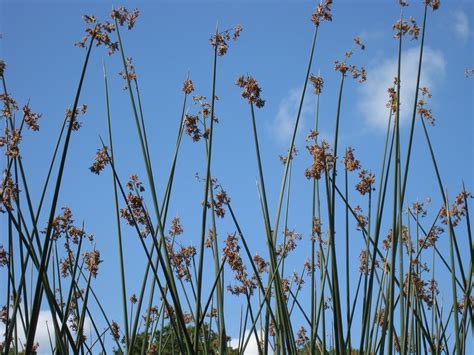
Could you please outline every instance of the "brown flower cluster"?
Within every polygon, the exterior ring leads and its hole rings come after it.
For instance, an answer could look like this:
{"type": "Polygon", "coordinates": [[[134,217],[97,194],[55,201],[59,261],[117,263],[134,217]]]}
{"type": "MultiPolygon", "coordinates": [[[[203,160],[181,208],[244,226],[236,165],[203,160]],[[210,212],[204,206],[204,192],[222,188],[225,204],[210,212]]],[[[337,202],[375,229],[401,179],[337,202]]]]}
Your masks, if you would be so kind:
{"type": "Polygon", "coordinates": [[[7,94],[3,93],[1,94],[0,95],[0,102],[1,100],[3,106],[0,115],[5,118],[9,119],[13,117],[12,116],[13,112],[18,110],[19,109],[15,99],[14,99],[10,96],[7,94]]]}
{"type": "Polygon", "coordinates": [[[41,117],[42,116],[40,113],[36,113],[32,112],[28,105],[25,105],[23,108],[24,117],[23,118],[24,122],[26,123],[28,127],[34,131],[38,131],[39,129],[38,121],[41,117]]]}
{"type": "Polygon", "coordinates": [[[394,113],[395,113],[397,109],[398,97],[396,90],[394,87],[389,87],[387,90],[387,91],[389,95],[389,100],[387,104],[386,105],[387,108],[390,108],[391,112],[394,113]]]}
{"type": "Polygon", "coordinates": [[[182,91],[186,94],[189,94],[193,92],[194,90],[193,82],[189,79],[188,79],[183,82],[183,87],[182,91]]]}
{"type": "MultiPolygon", "coordinates": [[[[293,144],[292,150],[290,155],[289,153],[289,159],[292,160],[298,153],[298,151],[294,145],[293,144]]],[[[279,155],[279,159],[282,164],[285,166],[288,160],[288,154],[286,155],[279,155]]]]}
{"type": "Polygon", "coordinates": [[[110,325],[110,328],[111,334],[114,340],[116,341],[120,339],[120,328],[116,321],[112,321],[110,325]]]}
{"type": "Polygon", "coordinates": [[[215,195],[215,199],[213,203],[215,213],[216,213],[217,217],[223,218],[225,215],[225,211],[224,206],[228,204],[230,202],[230,198],[224,190],[221,190],[215,195]]]}
{"type": "Polygon", "coordinates": [[[434,126],[435,120],[435,119],[432,113],[432,109],[430,108],[425,108],[426,102],[427,104],[426,99],[428,99],[432,97],[432,96],[427,87],[423,87],[419,89],[422,95],[422,99],[418,100],[417,105],[417,112],[420,116],[420,118],[425,120],[430,124],[434,126]]]}
{"type": "Polygon", "coordinates": [[[180,247],[177,251],[173,250],[171,244],[167,243],[167,247],[170,257],[171,265],[175,268],[177,275],[180,280],[184,278],[184,280],[189,282],[191,279],[191,275],[189,270],[189,266],[190,266],[193,259],[197,252],[195,246],[180,247]]]}
{"type": "Polygon", "coordinates": [[[304,347],[309,340],[309,337],[307,336],[307,332],[303,325],[302,327],[301,325],[297,333],[296,342],[297,346],[301,348],[304,347]]]}
{"type": "Polygon", "coordinates": [[[285,229],[285,231],[283,232],[285,239],[277,248],[275,253],[277,254],[275,255],[285,258],[288,254],[288,253],[296,249],[297,245],[297,241],[302,239],[302,238],[301,234],[296,232],[293,230],[285,229]]]}
{"type": "Polygon", "coordinates": [[[228,285],[227,290],[232,293],[236,295],[245,294],[249,293],[252,294],[254,289],[257,287],[256,283],[255,276],[249,279],[247,273],[246,268],[240,255],[240,247],[238,244],[238,238],[234,232],[233,234],[229,234],[225,242],[225,246],[223,249],[223,255],[226,257],[228,265],[235,274],[235,280],[239,281],[241,285],[234,286],[228,285]]]}
{"type": "Polygon", "coordinates": [[[418,242],[420,246],[424,249],[427,249],[431,247],[434,247],[441,234],[444,233],[444,229],[442,227],[434,225],[430,230],[425,238],[420,238],[418,242]]]}
{"type": "Polygon", "coordinates": [[[0,267],[4,267],[4,266],[8,265],[9,261],[9,256],[8,252],[4,249],[3,245],[0,245],[0,267]]]}
{"type": "Polygon", "coordinates": [[[314,76],[312,73],[309,78],[312,84],[314,89],[314,93],[317,95],[321,94],[323,86],[324,86],[324,82],[323,78],[320,75],[314,76]]]}
{"type": "Polygon", "coordinates": [[[232,33],[232,38],[235,42],[240,35],[243,29],[242,29],[241,25],[236,25],[234,28],[217,33],[210,38],[210,42],[213,47],[216,48],[218,56],[222,56],[226,54],[228,50],[228,45],[227,41],[231,40],[231,31],[232,33]]]}
{"type": "Polygon", "coordinates": [[[424,3],[431,7],[433,11],[438,10],[438,9],[440,5],[440,0],[425,0],[424,3]]]}
{"type": "Polygon", "coordinates": [[[244,77],[243,75],[236,80],[235,84],[240,87],[244,89],[241,94],[242,97],[248,100],[250,104],[255,104],[257,108],[261,108],[265,105],[265,101],[260,97],[261,89],[258,84],[257,80],[251,76],[244,77]]]}
{"type": "Polygon", "coordinates": [[[196,115],[192,115],[186,114],[184,120],[184,126],[186,134],[187,134],[192,137],[193,141],[196,142],[200,140],[202,136],[201,130],[198,126],[199,121],[199,117],[196,115]]]}
{"type": "Polygon", "coordinates": [[[120,25],[121,26],[122,26],[126,23],[129,30],[130,30],[134,27],[136,20],[138,17],[140,13],[138,9],[135,9],[131,11],[129,11],[124,7],[123,6],[118,9],[113,9],[112,13],[111,14],[112,19],[116,20],[120,25]]]}
{"type": "MultiPolygon", "coordinates": [[[[111,41],[110,34],[116,30],[116,26],[108,21],[98,23],[96,17],[92,15],[83,15],[84,22],[88,25],[94,25],[85,29],[87,35],[83,37],[80,41],[75,44],[78,47],[85,48],[86,41],[90,37],[96,39],[97,46],[104,45],[108,50],[108,54],[111,55],[117,50],[119,45],[117,41],[111,41]]],[[[111,18],[122,27],[126,22],[129,30],[132,29],[139,15],[138,9],[134,9],[133,11],[128,11],[125,7],[121,7],[118,9],[112,9],[111,18]]]]}
{"type": "Polygon", "coordinates": [[[108,50],[108,54],[111,55],[118,49],[118,42],[111,41],[110,34],[116,30],[115,25],[114,25],[108,21],[104,21],[103,23],[97,23],[97,20],[95,16],[83,15],[84,22],[88,25],[93,25],[93,27],[87,27],[85,31],[87,34],[78,42],[74,45],[80,48],[86,48],[86,43],[89,37],[94,39],[96,42],[96,46],[104,45],[108,50]]]}
{"type": "Polygon", "coordinates": [[[341,72],[342,75],[345,76],[347,75],[347,72],[350,72],[353,78],[354,79],[358,79],[358,82],[361,83],[365,82],[367,78],[367,73],[364,67],[359,68],[356,66],[347,64],[346,61],[341,62],[337,61],[335,61],[335,70],[341,72]]]}
{"type": "Polygon", "coordinates": [[[427,211],[424,203],[420,202],[417,201],[412,204],[412,208],[411,209],[416,216],[421,217],[426,217],[427,213],[427,211]]]}
{"type": "Polygon", "coordinates": [[[357,182],[356,189],[363,195],[364,195],[370,191],[375,190],[372,187],[375,182],[375,174],[371,173],[364,169],[359,172],[359,176],[360,180],[358,184],[357,182]]]}
{"type": "Polygon", "coordinates": [[[257,270],[257,272],[261,274],[267,272],[268,272],[268,267],[269,263],[265,261],[265,259],[259,255],[255,255],[253,258],[253,260],[256,266],[257,270]]]}
{"type": "Polygon", "coordinates": [[[4,171],[3,179],[2,183],[0,187],[0,212],[4,213],[2,206],[8,211],[13,211],[12,200],[17,201],[19,191],[17,186],[13,180],[10,173],[7,174],[7,171],[4,171]]]}
{"type": "Polygon", "coordinates": [[[122,208],[120,212],[121,212],[121,217],[125,219],[127,223],[132,226],[140,225],[144,228],[140,231],[141,237],[146,237],[151,231],[151,226],[148,214],[145,207],[143,201],[143,197],[139,194],[145,190],[142,184],[138,179],[138,175],[132,175],[127,185],[128,190],[129,188],[129,193],[127,197],[127,201],[128,207],[122,208]]]}
{"type": "Polygon", "coordinates": [[[99,175],[100,173],[110,162],[107,151],[108,148],[105,146],[102,148],[97,150],[95,159],[91,167],[89,168],[91,172],[96,174],[99,175]]]}
{"type": "Polygon", "coordinates": [[[332,17],[331,10],[332,0],[324,0],[317,6],[315,11],[312,15],[311,17],[311,21],[317,26],[319,26],[321,21],[332,21],[332,17]]]}
{"type": "Polygon", "coordinates": [[[312,233],[311,238],[312,242],[316,237],[319,242],[323,241],[322,240],[322,224],[319,218],[315,217],[313,217],[312,222],[312,233]]]}
{"type": "Polygon", "coordinates": [[[82,104],[80,108],[76,108],[76,109],[73,116],[73,113],[71,109],[67,109],[66,112],[66,116],[69,122],[73,121],[72,122],[72,128],[70,128],[74,131],[78,131],[82,126],[82,122],[78,121],[77,117],[81,114],[81,115],[85,115],[87,111],[88,106],[86,104],[82,104]],[[74,115],[74,119],[73,118],[74,115]]]}
{"type": "MultiPolygon", "coordinates": [[[[456,197],[454,202],[449,210],[449,214],[451,218],[451,226],[455,227],[459,224],[462,219],[462,217],[466,215],[467,211],[466,204],[466,200],[469,198],[473,198],[474,196],[472,193],[465,191],[461,191],[456,197]]],[[[448,225],[448,214],[444,203],[440,211],[440,215],[442,223],[448,225]]]]}
{"type": "Polygon", "coordinates": [[[100,258],[100,251],[98,250],[94,250],[92,251],[86,252],[84,255],[84,260],[86,267],[94,278],[97,276],[99,268],[98,266],[102,261],[100,258]]]}
{"type": "Polygon", "coordinates": [[[22,138],[20,129],[16,128],[11,131],[7,126],[4,131],[4,136],[0,137],[0,147],[6,146],[7,148],[5,154],[7,156],[14,158],[18,157],[20,153],[19,144],[22,138]]]}
{"type": "Polygon", "coordinates": [[[360,161],[354,158],[354,150],[352,147],[348,147],[346,150],[343,160],[343,163],[346,170],[351,172],[360,169],[360,161]]]}
{"type": "Polygon", "coordinates": [[[365,50],[365,44],[362,43],[360,36],[356,36],[354,39],[355,44],[359,46],[362,49],[360,50],[365,50]]]}
{"type": "Polygon", "coordinates": [[[353,210],[356,215],[357,223],[358,221],[357,228],[359,230],[364,230],[364,229],[368,222],[367,220],[367,216],[364,215],[362,209],[358,204],[353,210]]]}
{"type": "Polygon", "coordinates": [[[170,236],[174,238],[175,237],[182,234],[184,231],[180,221],[180,218],[178,217],[174,217],[171,223],[171,228],[170,226],[169,232],[170,236]]]}
{"type": "Polygon", "coordinates": [[[420,29],[417,24],[413,17],[410,17],[408,22],[401,19],[396,22],[393,26],[393,30],[396,30],[396,34],[393,37],[398,39],[402,36],[406,35],[407,34],[412,37],[412,40],[417,40],[420,32],[420,29]]]}
{"type": "MultiPolygon", "coordinates": [[[[119,74],[126,82],[136,80],[137,76],[135,70],[135,66],[134,66],[132,57],[127,57],[125,61],[126,70],[122,70],[119,74]]],[[[125,90],[129,89],[127,85],[126,84],[123,88],[125,90]]]]}
{"type": "Polygon", "coordinates": [[[404,282],[404,286],[405,292],[408,292],[409,282],[411,282],[412,286],[411,288],[413,289],[417,298],[420,299],[426,303],[429,309],[433,306],[434,298],[438,291],[437,288],[437,284],[435,280],[432,280],[429,282],[422,279],[420,274],[419,274],[412,268],[412,272],[405,274],[404,282]],[[409,279],[409,275],[410,273],[410,281],[409,279]]]}
{"type": "Polygon", "coordinates": [[[311,166],[305,170],[305,177],[309,179],[313,178],[319,180],[322,174],[331,170],[336,160],[328,143],[324,139],[320,145],[315,143],[306,147],[309,152],[313,158],[313,162],[311,166]]]}

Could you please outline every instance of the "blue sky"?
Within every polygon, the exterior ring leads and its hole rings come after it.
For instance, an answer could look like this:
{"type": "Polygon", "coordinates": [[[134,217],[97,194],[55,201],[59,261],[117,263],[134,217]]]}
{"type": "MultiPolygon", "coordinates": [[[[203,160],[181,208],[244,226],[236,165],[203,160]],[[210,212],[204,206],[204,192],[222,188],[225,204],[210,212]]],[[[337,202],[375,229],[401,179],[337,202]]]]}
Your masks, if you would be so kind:
{"type": "MultiPolygon", "coordinates": [[[[239,75],[248,73],[256,77],[262,88],[266,106],[256,112],[271,212],[275,209],[283,170],[277,156],[285,152],[289,143],[288,127],[292,127],[304,77],[313,27],[309,19],[316,3],[312,1],[268,1],[154,2],[124,2],[128,8],[139,7],[141,14],[133,31],[123,34],[126,55],[133,57],[139,81],[159,195],[163,193],[172,155],[182,101],[182,82],[189,72],[196,89],[195,94],[211,96],[212,50],[208,40],[218,22],[220,28],[229,28],[239,23],[244,29],[239,40],[231,43],[228,54],[219,60],[217,86],[218,103],[215,110],[220,122],[215,131],[213,172],[229,193],[240,222],[253,250],[265,256],[264,231],[255,183],[258,173],[254,153],[249,109],[234,82],[239,75]]],[[[108,17],[112,4],[106,1],[32,2],[2,0],[0,7],[0,54],[7,64],[6,78],[9,91],[21,105],[29,99],[31,108],[42,113],[40,133],[26,131],[21,148],[33,195],[37,201],[64,113],[73,100],[85,51],[73,46],[83,35],[82,14],[95,14],[99,20],[108,17]]],[[[367,67],[368,79],[363,85],[349,79],[345,88],[341,116],[340,147],[353,146],[364,167],[378,173],[383,145],[386,116],[386,89],[395,74],[397,44],[391,29],[399,14],[397,1],[336,1],[333,7],[334,21],[321,26],[312,71],[324,76],[325,84],[321,98],[321,135],[332,141],[339,80],[333,69],[333,61],[343,59],[344,52],[352,47],[354,37],[359,35],[367,47],[365,51],[354,50],[353,63],[367,67]]],[[[88,169],[100,144],[98,135],[106,136],[105,105],[101,62],[105,61],[109,76],[115,146],[118,171],[123,180],[135,173],[145,179],[130,103],[120,77],[121,63],[118,54],[108,57],[104,48],[94,48],[80,101],[89,107],[81,130],[73,134],[59,206],[70,206],[78,222],[84,220],[86,230],[96,235],[96,244],[104,259],[95,286],[112,318],[121,319],[119,294],[118,263],[110,170],[96,177],[88,169]]],[[[461,189],[462,180],[472,191],[474,178],[473,112],[473,78],[464,78],[464,68],[474,66],[474,7],[471,1],[442,2],[440,10],[429,14],[422,82],[430,86],[433,96],[431,102],[437,125],[429,128],[443,179],[452,198],[461,189]]],[[[180,216],[185,230],[183,241],[198,241],[202,187],[194,178],[195,173],[204,174],[204,146],[184,137],[169,216],[180,216]]],[[[296,145],[300,153],[295,161],[289,226],[304,234],[301,246],[291,258],[294,270],[300,271],[309,245],[311,184],[302,174],[310,162],[303,140],[314,121],[315,96],[308,90],[296,145]]],[[[431,211],[436,213],[441,200],[421,128],[417,125],[406,201],[432,197],[431,211]]],[[[144,257],[133,230],[124,226],[129,294],[139,291],[144,257]]],[[[402,92],[412,90],[419,42],[406,40],[404,46],[402,70],[402,92]]],[[[238,310],[229,296],[227,307],[231,334],[238,332],[238,310]]],[[[412,1],[406,12],[421,24],[422,9],[421,1],[412,1]]],[[[227,217],[217,225],[220,238],[235,230],[227,217]]],[[[354,233],[351,248],[355,261],[362,245],[362,237],[354,233]]],[[[410,99],[404,103],[402,94],[402,107],[412,108],[410,99]]],[[[403,128],[402,144],[406,142],[407,124],[403,128]]],[[[198,109],[189,103],[189,113],[198,109]]],[[[213,263],[206,263],[211,273],[213,263]]]]}

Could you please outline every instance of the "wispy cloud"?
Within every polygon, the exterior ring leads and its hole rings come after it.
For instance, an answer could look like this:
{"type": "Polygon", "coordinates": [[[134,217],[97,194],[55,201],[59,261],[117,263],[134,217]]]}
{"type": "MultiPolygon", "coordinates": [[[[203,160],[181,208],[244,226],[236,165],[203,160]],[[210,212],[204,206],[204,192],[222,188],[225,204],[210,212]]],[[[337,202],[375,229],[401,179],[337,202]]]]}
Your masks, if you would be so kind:
{"type": "MultiPolygon", "coordinates": [[[[49,310],[44,310],[39,312],[38,324],[35,337],[35,341],[39,344],[38,354],[41,355],[51,354],[50,339],[51,334],[51,341],[54,347],[55,341],[55,336],[52,315],[49,310]]],[[[18,339],[20,344],[26,344],[26,337],[22,327],[18,319],[18,339]]],[[[91,327],[91,323],[89,318],[86,318],[84,325],[84,334],[89,334],[91,327]]],[[[5,327],[3,323],[0,323],[0,333],[3,334],[5,330],[5,327]]]]}
{"type": "Polygon", "coordinates": [[[460,10],[454,12],[453,17],[454,26],[453,27],[455,34],[462,40],[468,40],[470,35],[470,26],[469,19],[467,15],[464,11],[460,10]]]}
{"type": "MultiPolygon", "coordinates": [[[[258,349],[257,340],[253,332],[252,335],[244,352],[244,355],[258,355],[259,353],[258,349]]],[[[239,345],[239,339],[237,338],[233,338],[230,343],[230,344],[233,348],[237,349],[239,345]]],[[[243,339],[240,340],[240,343],[245,342],[249,336],[250,332],[249,330],[246,330],[243,339]]],[[[262,338],[263,334],[259,331],[257,331],[260,341],[262,338]]],[[[273,354],[273,352],[270,348],[268,354],[273,354]]]]}
{"type": "MultiPolygon", "coordinates": [[[[291,89],[286,96],[279,104],[277,113],[273,121],[268,126],[269,133],[280,143],[289,143],[293,133],[295,121],[301,97],[301,89],[291,89]]],[[[305,132],[305,117],[314,112],[314,107],[310,103],[311,98],[308,92],[302,109],[298,132],[305,132]]]]}
{"type": "MultiPolygon", "coordinates": [[[[389,113],[389,109],[385,106],[388,101],[387,88],[392,85],[394,78],[397,73],[397,57],[383,60],[378,63],[368,68],[368,77],[367,81],[360,89],[360,93],[359,108],[366,120],[369,126],[379,129],[386,128],[389,113]]],[[[400,121],[402,125],[408,121],[413,109],[417,74],[418,70],[419,48],[415,47],[402,52],[401,78],[400,113],[401,117],[400,121]]],[[[425,46],[423,58],[421,77],[421,86],[426,86],[433,90],[440,81],[445,72],[446,62],[442,52],[425,46]]]]}

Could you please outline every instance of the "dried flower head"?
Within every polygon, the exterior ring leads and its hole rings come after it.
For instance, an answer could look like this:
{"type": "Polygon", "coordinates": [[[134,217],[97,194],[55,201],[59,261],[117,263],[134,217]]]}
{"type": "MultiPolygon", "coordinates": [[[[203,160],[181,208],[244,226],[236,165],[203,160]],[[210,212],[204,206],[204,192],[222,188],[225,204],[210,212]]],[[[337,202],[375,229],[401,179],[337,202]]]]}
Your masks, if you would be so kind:
{"type": "Polygon", "coordinates": [[[152,228],[148,213],[143,202],[143,197],[139,194],[145,190],[142,184],[138,179],[138,175],[132,175],[127,185],[128,190],[129,188],[129,193],[127,197],[127,207],[121,209],[121,217],[124,218],[129,225],[134,226],[140,225],[144,227],[140,232],[141,236],[145,237],[151,232],[152,228]]]}
{"type": "Polygon", "coordinates": [[[354,150],[352,147],[348,147],[346,150],[343,160],[343,163],[347,171],[354,171],[360,169],[360,161],[354,158],[354,150]]]}
{"type": "Polygon", "coordinates": [[[78,121],[78,116],[81,115],[85,115],[87,111],[88,106],[86,104],[82,104],[81,107],[77,108],[76,109],[73,116],[73,113],[71,109],[67,109],[66,112],[66,116],[69,123],[72,124],[72,128],[70,128],[74,131],[78,131],[82,126],[82,122],[78,121]]]}
{"type": "Polygon", "coordinates": [[[359,173],[360,182],[356,185],[356,189],[363,195],[375,189],[372,187],[375,182],[375,174],[371,173],[366,170],[361,170],[359,173]]]}
{"type": "Polygon", "coordinates": [[[224,206],[228,204],[230,202],[230,198],[224,190],[220,190],[222,191],[217,192],[215,196],[215,199],[213,203],[214,209],[217,216],[218,217],[223,218],[225,214],[225,211],[224,206]]]}
{"type": "Polygon", "coordinates": [[[298,347],[303,348],[309,340],[306,329],[302,326],[301,326],[298,331],[296,340],[295,340],[298,347]]]}
{"type": "Polygon", "coordinates": [[[412,37],[412,40],[417,40],[420,32],[420,29],[417,24],[413,17],[410,17],[409,19],[410,25],[408,22],[401,19],[396,22],[393,26],[393,30],[396,30],[396,34],[393,36],[398,39],[402,36],[406,35],[407,34],[412,37]]]}
{"type": "Polygon", "coordinates": [[[249,103],[254,104],[259,108],[263,107],[265,105],[265,101],[260,96],[261,92],[261,88],[260,88],[256,79],[251,76],[243,77],[245,76],[241,76],[236,80],[235,84],[240,87],[244,89],[242,92],[241,96],[249,101],[249,103]]]}
{"type": "MultiPolygon", "coordinates": [[[[133,59],[131,57],[127,57],[126,60],[125,65],[125,69],[118,73],[127,83],[129,82],[137,79],[137,76],[135,71],[135,67],[133,63],[133,59]]],[[[123,88],[123,90],[127,90],[128,88],[128,84],[126,84],[123,88]]]]}
{"type": "Polygon", "coordinates": [[[0,116],[8,119],[11,118],[14,111],[18,111],[18,106],[16,102],[12,97],[7,94],[2,93],[1,95],[0,93],[0,102],[1,102],[3,106],[1,111],[0,116]]]}
{"type": "Polygon", "coordinates": [[[116,29],[114,25],[107,21],[105,21],[102,23],[98,23],[96,17],[92,15],[84,15],[83,19],[86,25],[91,25],[91,27],[87,27],[85,31],[87,34],[78,42],[74,45],[80,48],[85,48],[88,38],[91,38],[96,41],[96,46],[104,45],[108,50],[108,54],[111,55],[118,49],[118,42],[111,40],[109,34],[115,31],[116,29]]]}
{"type": "Polygon", "coordinates": [[[324,81],[322,77],[318,75],[319,76],[314,76],[312,73],[309,78],[309,79],[313,85],[314,91],[315,94],[319,95],[322,91],[323,85],[324,87],[324,81]]]}
{"type": "Polygon", "coordinates": [[[291,160],[298,154],[298,151],[294,145],[291,151],[291,154],[283,155],[279,155],[279,160],[283,163],[281,164],[286,165],[288,158],[291,160]]]}
{"type": "Polygon", "coordinates": [[[426,103],[427,103],[427,99],[431,98],[432,96],[427,87],[423,87],[419,89],[422,95],[422,99],[418,100],[417,105],[417,112],[420,116],[420,118],[425,120],[430,124],[434,126],[435,120],[435,119],[432,113],[432,109],[430,108],[425,107],[426,103]]]}
{"type": "Polygon", "coordinates": [[[4,249],[3,245],[0,245],[0,267],[3,267],[9,264],[9,253],[4,249]]]}
{"type": "Polygon", "coordinates": [[[5,61],[0,59],[0,76],[3,76],[4,74],[4,70],[5,72],[6,65],[5,61]]]}
{"type": "Polygon", "coordinates": [[[24,117],[23,118],[24,122],[26,123],[28,127],[34,131],[38,131],[39,129],[38,121],[42,115],[38,113],[35,113],[31,111],[28,105],[25,105],[23,108],[24,117]]]}
{"type": "Polygon", "coordinates": [[[171,237],[175,237],[182,234],[184,231],[182,226],[180,222],[180,218],[178,217],[174,217],[171,223],[171,227],[170,228],[169,233],[171,237]]]}
{"type": "Polygon", "coordinates": [[[200,140],[202,136],[201,130],[198,126],[199,121],[199,117],[196,115],[192,115],[186,114],[184,120],[184,126],[186,134],[187,134],[192,137],[193,141],[196,142],[200,140]]]}
{"type": "Polygon", "coordinates": [[[265,261],[265,259],[259,255],[255,255],[253,258],[253,260],[256,266],[257,270],[257,272],[261,274],[262,273],[268,272],[268,267],[269,263],[265,261]]]}
{"type": "Polygon", "coordinates": [[[120,339],[120,328],[116,321],[112,321],[110,325],[110,328],[111,334],[114,340],[116,340],[116,341],[120,339]]]}
{"type": "MultiPolygon", "coordinates": [[[[341,62],[337,61],[335,61],[335,70],[340,72],[343,76],[347,76],[348,71],[354,79],[358,79],[358,82],[361,83],[365,82],[367,78],[367,73],[365,68],[363,67],[358,68],[357,66],[347,64],[346,61],[341,62]]],[[[347,54],[346,52],[346,56],[347,58],[347,54]]]]}
{"type": "Polygon", "coordinates": [[[232,29],[230,29],[217,33],[210,38],[210,42],[212,46],[216,49],[219,56],[222,56],[226,54],[228,50],[228,45],[227,41],[231,40],[231,33],[232,31],[232,38],[235,42],[240,35],[243,29],[242,29],[241,25],[237,25],[232,29]]]}
{"type": "Polygon", "coordinates": [[[123,26],[126,22],[128,30],[130,30],[134,27],[136,20],[138,17],[140,13],[138,9],[135,9],[131,11],[128,10],[123,6],[118,9],[113,9],[111,14],[111,18],[115,20],[120,26],[123,26]]]}
{"type": "Polygon", "coordinates": [[[355,44],[359,46],[362,49],[360,50],[365,50],[365,46],[362,42],[360,36],[356,36],[354,39],[355,44]]]}
{"type": "Polygon", "coordinates": [[[398,98],[397,92],[395,88],[397,84],[397,78],[394,78],[394,82],[393,86],[389,87],[387,90],[387,91],[389,95],[389,99],[386,105],[386,107],[390,109],[392,113],[397,112],[398,98]]]}
{"type": "Polygon", "coordinates": [[[108,148],[105,145],[104,147],[97,150],[95,159],[92,165],[89,169],[94,173],[98,175],[109,163],[110,162],[107,151],[108,148]]]}
{"type": "Polygon", "coordinates": [[[367,216],[364,215],[362,209],[358,204],[353,210],[356,216],[357,222],[357,229],[360,230],[364,230],[366,225],[367,225],[367,216]]]}
{"type": "Polygon", "coordinates": [[[311,21],[317,26],[319,26],[321,21],[332,21],[332,17],[331,10],[332,0],[323,0],[325,1],[321,1],[314,12],[311,17],[311,21]]]}
{"type": "Polygon", "coordinates": [[[425,0],[425,4],[426,4],[431,7],[433,11],[438,10],[438,9],[440,5],[440,0],[425,0]]]}
{"type": "Polygon", "coordinates": [[[277,247],[276,251],[276,255],[285,258],[288,254],[290,252],[296,249],[297,245],[297,241],[302,239],[302,235],[293,230],[286,229],[283,232],[284,237],[284,241],[277,247]]]}
{"type": "Polygon", "coordinates": [[[459,224],[463,216],[466,216],[467,211],[466,202],[468,198],[473,198],[474,196],[472,193],[465,191],[461,191],[456,197],[454,202],[449,210],[449,211],[446,210],[446,206],[444,203],[440,211],[440,217],[443,224],[448,224],[448,212],[451,220],[451,224],[454,228],[459,224]]]}
{"type": "Polygon", "coordinates": [[[100,253],[97,249],[92,251],[86,252],[84,255],[84,261],[86,265],[86,267],[94,278],[97,276],[98,272],[98,268],[99,264],[103,261],[100,258],[100,253]]]}
{"type": "Polygon", "coordinates": [[[7,173],[6,169],[3,174],[3,179],[0,188],[0,212],[5,212],[2,207],[2,206],[8,211],[13,211],[12,200],[17,202],[19,191],[18,186],[14,182],[10,173],[7,173]]]}
{"type": "Polygon", "coordinates": [[[333,167],[336,160],[328,143],[324,139],[320,145],[315,143],[306,147],[309,152],[313,158],[313,162],[311,166],[305,170],[305,175],[308,179],[313,178],[319,180],[323,172],[324,173],[330,171],[333,167]]]}
{"type": "Polygon", "coordinates": [[[7,148],[5,154],[7,156],[14,158],[18,157],[20,154],[19,144],[22,138],[20,129],[16,128],[11,131],[7,126],[4,131],[5,135],[6,136],[0,137],[0,147],[6,146],[7,148]]]}
{"type": "Polygon", "coordinates": [[[189,94],[193,92],[194,90],[193,82],[189,79],[186,79],[183,83],[183,89],[182,89],[185,94],[189,94]]]}

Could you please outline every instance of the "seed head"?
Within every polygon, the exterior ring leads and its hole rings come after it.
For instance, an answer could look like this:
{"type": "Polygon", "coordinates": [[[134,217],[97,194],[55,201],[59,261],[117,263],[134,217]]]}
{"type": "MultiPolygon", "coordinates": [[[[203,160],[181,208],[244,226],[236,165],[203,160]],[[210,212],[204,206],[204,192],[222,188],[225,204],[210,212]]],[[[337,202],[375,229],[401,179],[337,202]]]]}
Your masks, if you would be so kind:
{"type": "Polygon", "coordinates": [[[107,152],[107,147],[104,146],[104,147],[97,150],[95,160],[90,168],[91,172],[95,173],[95,174],[99,175],[102,170],[110,163],[109,158],[107,152]]]}
{"type": "Polygon", "coordinates": [[[242,92],[241,96],[249,101],[249,103],[254,104],[259,108],[263,107],[265,103],[265,100],[261,99],[260,94],[261,94],[261,90],[256,79],[251,76],[243,77],[245,76],[241,76],[236,80],[235,84],[240,87],[244,89],[242,92]]]}
{"type": "Polygon", "coordinates": [[[189,79],[188,79],[183,82],[183,89],[182,89],[185,94],[189,94],[193,92],[194,90],[193,82],[189,79]]]}
{"type": "Polygon", "coordinates": [[[309,78],[309,79],[313,85],[314,91],[315,94],[319,95],[322,91],[323,85],[324,87],[324,81],[322,77],[318,75],[319,76],[314,76],[312,73],[309,78]]]}

